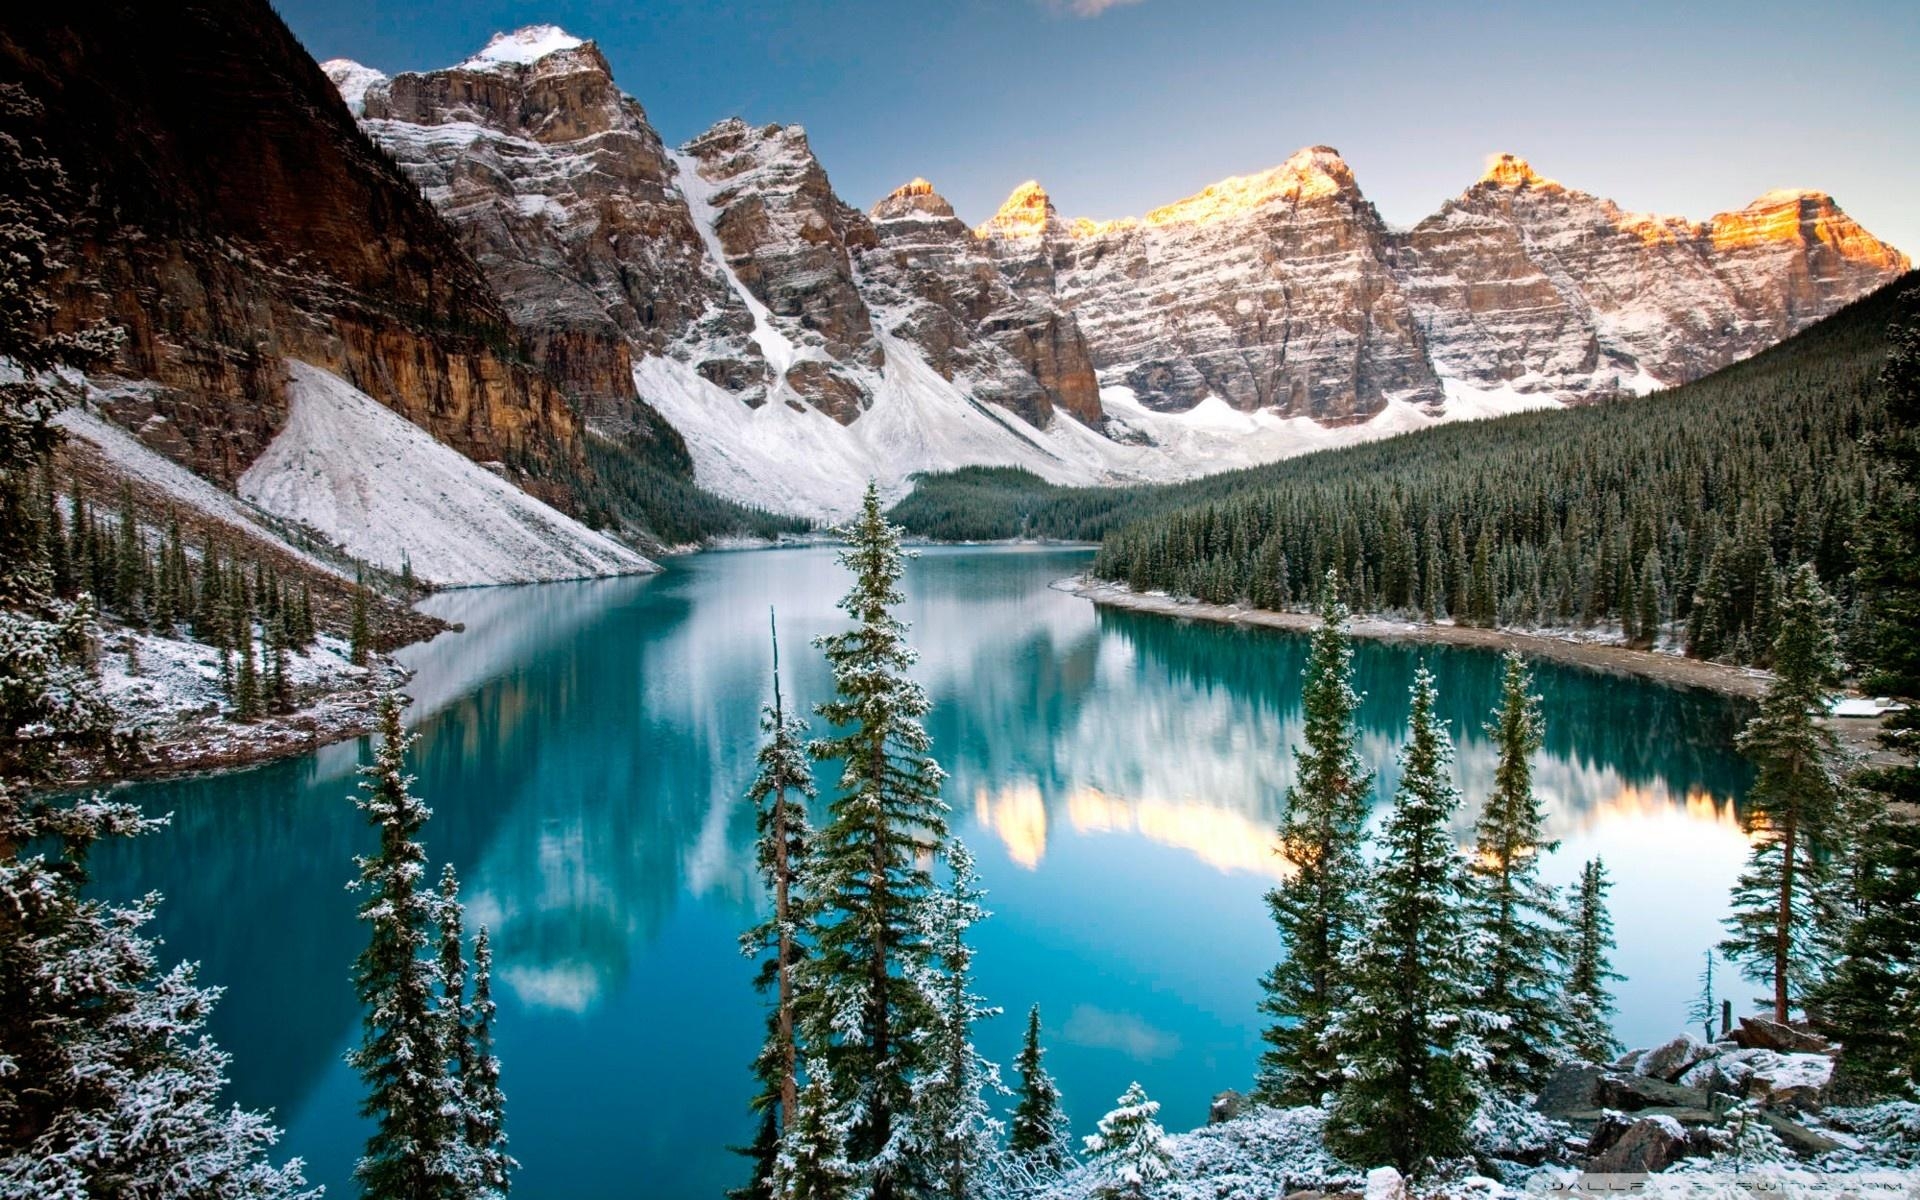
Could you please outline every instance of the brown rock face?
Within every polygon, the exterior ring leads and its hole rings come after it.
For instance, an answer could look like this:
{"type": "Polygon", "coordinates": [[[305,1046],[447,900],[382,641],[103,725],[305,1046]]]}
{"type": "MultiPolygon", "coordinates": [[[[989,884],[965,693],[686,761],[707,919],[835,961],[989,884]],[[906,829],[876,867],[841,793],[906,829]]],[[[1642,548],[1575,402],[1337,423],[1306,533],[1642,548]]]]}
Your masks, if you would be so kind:
{"type": "Polygon", "coordinates": [[[852,406],[837,398],[827,410],[845,424],[866,408],[868,388],[856,378],[859,370],[878,371],[885,355],[874,333],[872,316],[855,280],[854,256],[877,245],[874,230],[864,216],[838,199],[799,126],[752,127],[737,119],[724,120],[686,146],[684,153],[706,188],[716,237],[728,270],[774,316],[796,324],[801,346],[813,346],[833,361],[808,367],[804,395],[859,396],[852,406]],[[824,392],[829,376],[837,382],[824,392]]]}
{"type": "Polygon", "coordinates": [[[950,380],[965,375],[970,392],[981,399],[1003,405],[1044,429],[1058,408],[1097,428],[1102,424],[1098,385],[1084,340],[1073,317],[1019,297],[1001,277],[992,258],[927,181],[917,178],[876,204],[870,212],[880,249],[860,260],[869,293],[881,309],[907,313],[889,331],[919,346],[932,366],[950,380]]]}
{"type": "Polygon", "coordinates": [[[1137,220],[1064,223],[1038,185],[1024,184],[978,232],[1002,264],[1012,287],[1026,297],[1072,314],[1084,332],[1102,381],[1128,385],[1146,406],[1171,412],[1190,408],[1211,393],[1242,410],[1268,408],[1336,423],[1379,412],[1390,396],[1425,404],[1442,397],[1403,291],[1389,268],[1390,235],[1336,151],[1315,146],[1258,175],[1230,179],[1137,220]]]}
{"type": "Polygon", "coordinates": [[[150,443],[227,484],[261,451],[285,418],[281,357],[325,365],[475,459],[532,462],[575,451],[575,420],[558,387],[525,362],[519,334],[474,264],[411,185],[367,143],[331,85],[268,6],[255,0],[196,0],[175,6],[116,3],[37,8],[10,16],[0,36],[0,76],[20,84],[44,109],[25,132],[61,162],[86,205],[70,259],[74,265],[70,316],[103,315],[128,330],[117,369],[163,385],[145,403],[150,443]]]}
{"type": "Polygon", "coordinates": [[[538,352],[586,405],[595,423],[622,430],[632,424],[631,352],[658,353],[697,334],[731,338],[736,364],[725,373],[752,388],[765,379],[742,335],[751,319],[712,267],[675,178],[675,166],[638,103],[617,89],[598,47],[589,41],[524,62],[481,56],[446,70],[403,74],[365,89],[364,125],[453,224],[519,323],[535,333],[538,352]]]}

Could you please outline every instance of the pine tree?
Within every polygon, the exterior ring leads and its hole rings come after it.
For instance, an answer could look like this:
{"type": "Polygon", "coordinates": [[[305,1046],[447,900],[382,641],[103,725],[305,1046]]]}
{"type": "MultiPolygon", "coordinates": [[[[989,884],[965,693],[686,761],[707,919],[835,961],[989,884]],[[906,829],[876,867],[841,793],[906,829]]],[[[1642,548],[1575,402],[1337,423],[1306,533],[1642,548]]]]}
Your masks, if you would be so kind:
{"type": "Polygon", "coordinates": [[[822,1115],[826,1124],[846,1124],[848,1154],[875,1200],[896,1195],[896,1178],[912,1170],[896,1125],[910,1107],[910,1082],[922,1063],[933,1017],[910,975],[925,965],[929,950],[915,918],[932,881],[921,856],[946,841],[945,806],[938,796],[944,773],[928,754],[929,740],[919,720],[929,709],[924,691],[905,674],[916,657],[905,641],[906,628],[889,610],[903,599],[896,588],[903,569],[898,530],[883,517],[877,487],[868,485],[860,515],[840,533],[849,543],[839,559],[856,577],[840,606],[857,627],[817,640],[834,672],[836,697],[815,709],[837,733],[811,746],[815,759],[841,761],[840,793],[817,840],[807,892],[817,951],[802,970],[803,1024],[808,1071],[825,1080],[837,1113],[822,1115]]]}
{"type": "Polygon", "coordinates": [[[742,937],[743,952],[762,961],[755,986],[774,995],[766,1038],[753,1066],[761,1087],[752,1104],[761,1117],[754,1144],[746,1150],[756,1164],[748,1187],[733,1194],[742,1199],[766,1196],[777,1168],[780,1139],[797,1103],[799,1084],[799,1051],[796,1012],[795,976],[804,953],[802,880],[806,872],[811,838],[806,805],[816,794],[806,750],[806,721],[787,715],[780,681],[777,630],[770,612],[773,653],[773,701],[762,708],[761,728],[768,738],[758,753],[758,772],[746,796],[755,809],[757,833],[756,862],[772,902],[772,914],[742,937]]]}
{"type": "Polygon", "coordinates": [[[1315,1105],[1337,1085],[1342,1070],[1328,1040],[1328,1029],[1349,988],[1343,965],[1345,950],[1356,931],[1358,897],[1362,886],[1364,829],[1373,779],[1359,761],[1354,717],[1360,699],[1352,688],[1352,655],[1338,575],[1329,570],[1322,587],[1320,625],[1312,634],[1303,690],[1305,745],[1296,748],[1297,780],[1287,794],[1278,850],[1294,868],[1294,874],[1268,893],[1267,902],[1287,954],[1264,978],[1261,1011],[1273,1020],[1261,1034],[1268,1047],[1261,1057],[1254,1096],[1271,1105],[1315,1105]]]}
{"type": "Polygon", "coordinates": [[[1021,1079],[1016,1092],[1018,1100],[1011,1119],[1008,1150],[1029,1173],[1037,1175],[1064,1170],[1071,1160],[1070,1125],[1062,1106],[1058,1086],[1044,1067],[1044,1051],[1040,1042],[1041,1023],[1039,1005],[1031,1007],[1022,1049],[1013,1064],[1021,1079]]]}
{"type": "Polygon", "coordinates": [[[1718,948],[1751,979],[1770,986],[1773,1019],[1783,1022],[1824,971],[1814,947],[1828,885],[1836,822],[1847,797],[1838,737],[1816,717],[1839,673],[1833,606],[1810,564],[1797,569],[1779,605],[1779,632],[1771,649],[1775,676],[1757,714],[1740,734],[1739,745],[1757,769],[1742,818],[1752,841],[1749,860],[1733,891],[1733,912],[1725,921],[1729,935],[1718,948]]]}
{"type": "Polygon", "coordinates": [[[464,916],[456,870],[451,863],[443,864],[436,913],[440,937],[436,964],[438,992],[434,999],[433,1016],[436,1023],[436,1043],[444,1069],[439,1082],[439,1114],[450,1121],[441,1160],[433,1172],[443,1180],[449,1197],[475,1197],[482,1192],[480,1163],[465,1135],[471,1119],[467,1109],[466,1084],[474,1072],[474,1049],[471,1038],[472,1011],[467,1000],[463,926],[464,916]]]}
{"type": "Polygon", "coordinates": [[[1086,1137],[1084,1143],[1092,1165],[1108,1180],[1102,1194],[1140,1199],[1171,1174],[1172,1159],[1170,1143],[1156,1119],[1160,1104],[1150,1099],[1137,1080],[1118,1098],[1117,1107],[1100,1120],[1097,1134],[1086,1137]]]}
{"type": "Polygon", "coordinates": [[[847,1109],[833,1094],[830,1079],[824,1072],[812,1073],[799,1095],[793,1117],[781,1141],[772,1194],[782,1200],[843,1200],[853,1194],[861,1172],[848,1156],[849,1127],[847,1109]]]}
{"type": "Polygon", "coordinates": [[[975,1025],[1002,1012],[973,993],[972,949],[967,941],[970,929],[987,915],[970,851],[957,839],[951,839],[944,854],[952,877],[948,885],[924,898],[918,917],[931,960],[914,967],[914,978],[932,1015],[928,1061],[913,1082],[912,1123],[918,1148],[913,1157],[930,1178],[930,1194],[948,1200],[970,1200],[997,1151],[1002,1124],[991,1115],[986,1096],[1006,1094],[996,1065],[983,1058],[972,1043],[975,1025]]]}
{"type": "Polygon", "coordinates": [[[270,1200],[317,1195],[306,1190],[299,1160],[276,1168],[265,1157],[281,1134],[265,1116],[233,1106],[223,1098],[229,1057],[206,1035],[205,1024],[220,989],[199,987],[192,963],[160,970],[154,941],[143,929],[155,916],[157,896],[124,907],[82,897],[87,850],[99,840],[144,834],[164,824],[96,796],[64,804],[24,800],[14,779],[0,783],[0,983],[0,1195],[23,1197],[152,1197],[158,1200],[270,1200]]]}
{"type": "Polygon", "coordinates": [[[1369,916],[1364,932],[1349,945],[1345,967],[1354,990],[1335,1020],[1330,1035],[1346,1067],[1327,1126],[1328,1145],[1351,1162],[1389,1163],[1408,1175],[1465,1152],[1467,1127],[1477,1106],[1476,1077],[1486,1061],[1478,1039],[1480,1019],[1469,1007],[1471,975],[1464,897],[1469,884],[1465,865],[1448,832],[1460,799],[1452,781],[1452,745],[1436,714],[1433,678],[1423,665],[1415,675],[1409,741],[1400,758],[1401,776],[1394,807],[1381,833],[1384,858],[1375,869],[1365,900],[1369,916]]]}
{"type": "Polygon", "coordinates": [[[1596,857],[1585,864],[1571,900],[1573,912],[1564,1005],[1567,1049],[1578,1061],[1597,1064],[1611,1061],[1621,1050],[1612,1028],[1614,1005],[1609,984],[1621,977],[1611,968],[1610,957],[1614,944],[1611,918],[1604,898],[1609,885],[1602,861],[1596,857]]]}
{"type": "Polygon", "coordinates": [[[431,811],[411,794],[404,756],[412,739],[402,730],[398,697],[390,691],[381,696],[378,717],[381,741],[373,763],[365,768],[358,805],[380,836],[377,853],[355,858],[360,874],[352,886],[363,894],[359,917],[370,926],[369,944],[356,960],[353,981],[364,1009],[362,1045],[347,1054],[347,1063],[359,1072],[367,1088],[360,1113],[377,1124],[353,1173],[368,1200],[434,1200],[456,1189],[459,1181],[448,1176],[447,1164],[456,1157],[456,1123],[445,1107],[449,1074],[440,1016],[435,1010],[436,965],[427,956],[434,938],[438,903],[422,879],[427,858],[417,839],[431,811]]]}
{"type": "Polygon", "coordinates": [[[505,1098],[500,1088],[501,1066],[494,1053],[492,1028],[496,1012],[491,990],[492,954],[488,928],[480,926],[474,943],[474,985],[469,1016],[467,1069],[462,1078],[466,1144],[477,1161],[480,1187],[476,1195],[484,1200],[509,1195],[512,1174],[519,1164],[506,1151],[507,1139],[504,1129],[505,1098]]]}
{"type": "Polygon", "coordinates": [[[1714,974],[1715,952],[1710,949],[1705,952],[1704,968],[1699,978],[1700,991],[1688,1009],[1688,1021],[1702,1026],[1704,1040],[1711,1042],[1715,1039],[1714,1027],[1720,1011],[1714,974]]]}
{"type": "Polygon", "coordinates": [[[239,627],[239,659],[234,691],[235,716],[242,721],[253,721],[262,714],[262,694],[255,652],[251,613],[243,613],[239,627]]]}
{"type": "Polygon", "coordinates": [[[1539,879],[1540,859],[1557,845],[1542,838],[1543,815],[1533,788],[1530,757],[1541,746],[1542,724],[1531,677],[1517,651],[1505,656],[1501,704],[1485,728],[1499,751],[1493,787],[1477,824],[1473,899],[1479,1004],[1493,1020],[1483,1039],[1489,1058],[1489,1079],[1496,1088],[1515,1093],[1536,1090],[1552,1066],[1559,1035],[1558,981],[1564,954],[1564,915],[1555,892],[1539,879]]]}

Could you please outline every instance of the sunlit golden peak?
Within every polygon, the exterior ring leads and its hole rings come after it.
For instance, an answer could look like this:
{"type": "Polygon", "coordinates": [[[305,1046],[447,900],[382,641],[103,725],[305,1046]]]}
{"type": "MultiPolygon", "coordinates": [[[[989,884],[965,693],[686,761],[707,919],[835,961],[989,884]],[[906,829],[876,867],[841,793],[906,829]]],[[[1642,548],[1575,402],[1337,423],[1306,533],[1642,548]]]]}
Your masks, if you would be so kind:
{"type": "Polygon", "coordinates": [[[1064,228],[1047,192],[1036,180],[1029,180],[1016,187],[992,218],[977,228],[976,233],[983,237],[1019,238],[1035,236],[1050,232],[1062,232],[1064,228]]]}
{"type": "Polygon", "coordinates": [[[1559,183],[1538,174],[1524,158],[1510,153],[1499,153],[1489,157],[1480,181],[1508,187],[1560,188],[1559,183]]]}
{"type": "Polygon", "coordinates": [[[925,196],[934,194],[933,185],[925,178],[916,176],[907,183],[897,188],[890,194],[889,198],[904,198],[916,196],[925,196]]]}
{"type": "MultiPolygon", "coordinates": [[[[1194,195],[1148,212],[1143,220],[1146,225],[1201,224],[1226,220],[1253,212],[1277,200],[1296,201],[1334,194],[1356,188],[1353,174],[1336,149],[1322,145],[1301,149],[1278,166],[1255,174],[1231,177],[1218,181],[1194,195]]],[[[1089,232],[1098,232],[1102,226],[1092,226],[1089,232]]]]}

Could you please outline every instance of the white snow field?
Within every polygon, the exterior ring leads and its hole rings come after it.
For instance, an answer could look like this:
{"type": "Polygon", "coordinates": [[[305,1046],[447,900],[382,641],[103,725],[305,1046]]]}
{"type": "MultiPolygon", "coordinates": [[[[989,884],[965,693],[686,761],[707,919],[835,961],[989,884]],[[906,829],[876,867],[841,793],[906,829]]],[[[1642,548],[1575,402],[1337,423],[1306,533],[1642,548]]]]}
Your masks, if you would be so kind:
{"type": "Polygon", "coordinates": [[[465,457],[339,377],[306,363],[288,360],[290,413],[285,427],[238,481],[239,495],[271,514],[311,527],[357,558],[396,572],[409,562],[417,578],[443,586],[533,582],[647,572],[659,569],[645,557],[557,511],[465,457]]]}

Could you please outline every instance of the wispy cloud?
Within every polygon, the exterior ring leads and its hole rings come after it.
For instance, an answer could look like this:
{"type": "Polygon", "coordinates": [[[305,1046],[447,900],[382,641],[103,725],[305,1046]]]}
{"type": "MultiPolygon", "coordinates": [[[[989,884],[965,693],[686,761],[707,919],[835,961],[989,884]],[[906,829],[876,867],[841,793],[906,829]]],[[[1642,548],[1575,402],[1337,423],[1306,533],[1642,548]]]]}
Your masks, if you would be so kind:
{"type": "Polygon", "coordinates": [[[1111,9],[1142,3],[1142,0],[1040,0],[1041,5],[1049,10],[1060,14],[1083,18],[1096,18],[1111,9]]]}
{"type": "Polygon", "coordinates": [[[1074,1007],[1061,1029],[1061,1038],[1068,1043],[1090,1048],[1116,1050],[1142,1062],[1170,1057],[1179,1050],[1180,1040],[1177,1035],[1155,1028],[1133,1013],[1108,1011],[1092,1005],[1083,1004],[1074,1007]]]}

